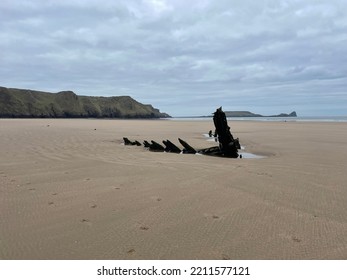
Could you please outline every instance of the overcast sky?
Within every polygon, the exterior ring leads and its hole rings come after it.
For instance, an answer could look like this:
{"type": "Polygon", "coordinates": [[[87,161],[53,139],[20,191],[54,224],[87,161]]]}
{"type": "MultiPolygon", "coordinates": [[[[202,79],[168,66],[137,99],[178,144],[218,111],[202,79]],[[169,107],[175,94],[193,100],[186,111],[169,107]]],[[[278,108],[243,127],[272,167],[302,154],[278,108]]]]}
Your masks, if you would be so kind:
{"type": "Polygon", "coordinates": [[[347,115],[347,0],[315,0],[190,0],[36,0],[0,0],[0,86],[32,89],[55,92],[65,90],[71,90],[80,95],[111,96],[128,95],[143,103],[149,103],[172,116],[205,115],[213,112],[216,107],[222,106],[226,110],[248,110],[256,113],[267,114],[296,111],[300,116],[319,115],[347,115]]]}

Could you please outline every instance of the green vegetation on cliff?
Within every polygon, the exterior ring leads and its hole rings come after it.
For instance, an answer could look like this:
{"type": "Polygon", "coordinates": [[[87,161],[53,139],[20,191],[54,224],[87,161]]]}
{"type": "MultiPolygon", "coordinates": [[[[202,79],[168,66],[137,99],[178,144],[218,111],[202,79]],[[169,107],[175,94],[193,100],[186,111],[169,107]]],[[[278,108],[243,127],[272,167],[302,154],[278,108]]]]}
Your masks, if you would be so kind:
{"type": "Polygon", "coordinates": [[[164,118],[170,116],[149,105],[145,105],[140,103],[128,96],[106,97],[77,96],[73,91],[64,91],[56,93],[45,92],[21,89],[16,89],[0,87],[0,117],[19,118],[109,118],[164,118]]]}

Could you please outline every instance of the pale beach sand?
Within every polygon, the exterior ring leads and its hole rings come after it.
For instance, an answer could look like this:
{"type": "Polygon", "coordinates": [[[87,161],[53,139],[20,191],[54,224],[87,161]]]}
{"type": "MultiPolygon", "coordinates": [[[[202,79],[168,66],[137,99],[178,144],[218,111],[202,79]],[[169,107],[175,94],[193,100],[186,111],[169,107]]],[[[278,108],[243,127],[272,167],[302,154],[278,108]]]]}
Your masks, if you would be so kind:
{"type": "Polygon", "coordinates": [[[123,120],[68,120],[38,119],[34,120],[0,119],[0,259],[347,259],[347,123],[269,122],[228,121],[234,136],[239,138],[246,151],[266,157],[259,159],[233,159],[204,156],[148,152],[142,147],[121,145],[123,136],[133,140],[170,140],[178,145],[177,137],[182,138],[194,147],[201,148],[214,146],[202,135],[214,127],[211,121],[123,120]]]}

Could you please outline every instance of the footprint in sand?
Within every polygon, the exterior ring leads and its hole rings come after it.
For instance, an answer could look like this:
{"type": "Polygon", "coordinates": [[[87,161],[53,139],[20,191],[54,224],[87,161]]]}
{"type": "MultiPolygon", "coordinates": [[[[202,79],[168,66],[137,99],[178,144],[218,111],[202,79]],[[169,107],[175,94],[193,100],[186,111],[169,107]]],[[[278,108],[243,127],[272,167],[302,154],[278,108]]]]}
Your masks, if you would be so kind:
{"type": "Polygon", "coordinates": [[[265,176],[272,177],[272,174],[271,174],[264,172],[257,172],[259,173],[255,173],[260,176],[265,176]]]}
{"type": "Polygon", "coordinates": [[[94,204],[89,207],[91,208],[96,208],[97,206],[98,205],[94,204]]]}
{"type": "Polygon", "coordinates": [[[120,188],[121,187],[116,187],[113,189],[119,190],[120,188]]]}
{"type": "Polygon", "coordinates": [[[158,196],[151,196],[150,199],[154,200],[159,202],[160,200],[161,202],[162,198],[158,196]]]}
{"type": "Polygon", "coordinates": [[[211,219],[209,218],[216,219],[220,219],[220,217],[214,214],[213,215],[209,214],[204,214],[204,219],[211,219]]]}
{"type": "Polygon", "coordinates": [[[33,191],[37,190],[34,188],[29,188],[28,190],[33,191]]]}
{"type": "Polygon", "coordinates": [[[53,196],[58,195],[58,193],[52,193],[53,196]]]}
{"type": "Polygon", "coordinates": [[[91,226],[89,225],[93,225],[92,224],[89,219],[83,219],[79,221],[82,223],[91,226]]]}
{"type": "Polygon", "coordinates": [[[301,239],[298,238],[294,236],[292,238],[293,241],[298,243],[301,242],[301,239]]]}
{"type": "Polygon", "coordinates": [[[48,202],[48,205],[54,205],[54,202],[48,202]]]}
{"type": "Polygon", "coordinates": [[[222,259],[225,260],[230,260],[231,259],[228,255],[224,254],[222,254],[222,259]]]}
{"type": "Polygon", "coordinates": [[[131,250],[127,251],[128,254],[132,254],[136,252],[135,249],[129,249],[131,250]]]}
{"type": "Polygon", "coordinates": [[[149,230],[149,227],[145,226],[141,226],[140,229],[142,230],[146,230],[144,231],[149,230]]]}

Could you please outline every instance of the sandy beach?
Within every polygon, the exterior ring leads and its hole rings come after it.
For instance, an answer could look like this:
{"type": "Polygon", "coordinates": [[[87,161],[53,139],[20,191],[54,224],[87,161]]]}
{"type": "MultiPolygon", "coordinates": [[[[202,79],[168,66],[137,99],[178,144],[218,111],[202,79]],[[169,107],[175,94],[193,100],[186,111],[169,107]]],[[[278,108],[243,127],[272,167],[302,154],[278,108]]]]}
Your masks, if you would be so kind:
{"type": "Polygon", "coordinates": [[[347,123],[229,121],[233,135],[239,138],[244,151],[265,157],[257,159],[235,159],[204,156],[149,152],[142,147],[122,145],[122,136],[134,140],[170,140],[178,145],[178,136],[198,149],[216,145],[207,141],[203,134],[214,128],[212,121],[126,120],[60,119],[0,119],[0,259],[347,259],[347,123]]]}

